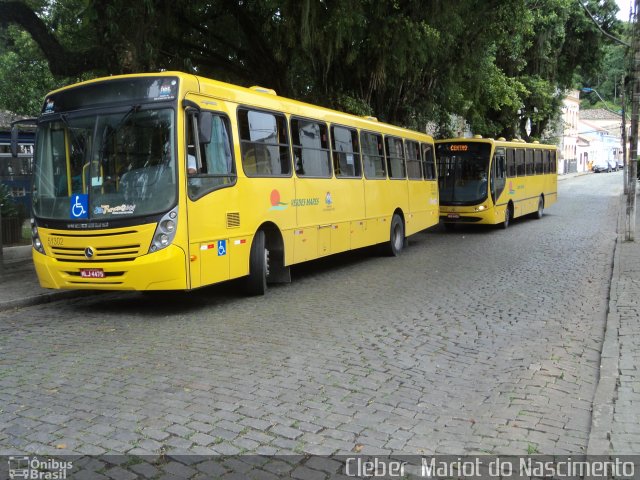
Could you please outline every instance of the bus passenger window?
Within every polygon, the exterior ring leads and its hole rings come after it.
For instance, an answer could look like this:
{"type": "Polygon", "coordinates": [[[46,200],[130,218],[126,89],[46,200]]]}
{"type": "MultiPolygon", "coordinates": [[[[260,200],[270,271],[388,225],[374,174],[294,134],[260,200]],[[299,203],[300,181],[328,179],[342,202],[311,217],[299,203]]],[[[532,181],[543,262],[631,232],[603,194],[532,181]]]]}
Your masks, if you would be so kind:
{"type": "Polygon", "coordinates": [[[434,156],[434,150],[433,145],[427,144],[422,144],[423,160],[424,164],[424,178],[427,180],[436,180],[436,168],[434,156]]]}
{"type": "Polygon", "coordinates": [[[550,173],[554,173],[553,174],[557,173],[557,151],[553,149],[550,153],[550,173]]]}
{"type": "Polygon", "coordinates": [[[515,153],[514,149],[510,148],[508,149],[507,150],[507,160],[506,158],[507,166],[507,176],[510,177],[515,177],[516,175],[516,166],[515,153]]]}
{"type": "Polygon", "coordinates": [[[543,153],[543,174],[547,174],[550,173],[550,154],[549,150],[545,150],[543,153]]]}
{"type": "Polygon", "coordinates": [[[382,141],[382,135],[366,132],[361,132],[361,141],[363,157],[363,161],[365,177],[369,179],[386,179],[386,170],[384,153],[382,141]]]}
{"type": "Polygon", "coordinates": [[[357,134],[356,130],[338,126],[333,126],[331,129],[333,161],[335,173],[336,177],[357,178],[361,177],[361,169],[360,154],[357,134]]]}
{"type": "Polygon", "coordinates": [[[407,155],[406,162],[407,170],[407,174],[409,179],[422,179],[423,177],[419,144],[416,142],[406,140],[405,144],[407,155]]]}
{"type": "Polygon", "coordinates": [[[534,173],[534,161],[533,150],[529,149],[528,148],[525,152],[525,159],[526,175],[533,175],[534,173]]]}
{"type": "Polygon", "coordinates": [[[403,145],[401,139],[393,137],[385,137],[385,144],[388,164],[389,178],[398,179],[402,179],[406,178],[403,145]]]}
{"type": "Polygon", "coordinates": [[[541,174],[543,174],[543,164],[542,151],[538,149],[537,149],[535,150],[534,151],[534,172],[536,175],[541,174]]]}
{"type": "Polygon", "coordinates": [[[516,161],[516,173],[518,177],[523,176],[525,176],[525,150],[523,149],[516,149],[516,155],[515,153],[516,161]]]}
{"type": "Polygon", "coordinates": [[[284,115],[264,112],[240,109],[238,113],[238,117],[243,168],[247,176],[289,176],[291,172],[291,166],[286,124],[284,115]]]}
{"type": "Polygon", "coordinates": [[[332,175],[329,157],[328,140],[328,130],[326,124],[300,119],[291,119],[291,127],[295,169],[298,176],[302,176],[328,178],[332,175]]]}

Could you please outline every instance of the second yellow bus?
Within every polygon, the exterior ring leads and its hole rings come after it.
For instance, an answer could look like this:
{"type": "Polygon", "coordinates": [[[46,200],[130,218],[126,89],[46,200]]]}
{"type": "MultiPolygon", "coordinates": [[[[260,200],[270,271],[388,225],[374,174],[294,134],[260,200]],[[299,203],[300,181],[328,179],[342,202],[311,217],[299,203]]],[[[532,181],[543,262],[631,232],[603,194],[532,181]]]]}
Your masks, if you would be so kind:
{"type": "Polygon", "coordinates": [[[544,209],[557,201],[557,150],[555,146],[519,141],[506,141],[502,138],[496,140],[477,136],[473,138],[461,138],[436,141],[439,184],[440,218],[448,228],[458,224],[499,224],[506,228],[510,225],[512,219],[530,214],[537,218],[542,218],[544,209]]]}

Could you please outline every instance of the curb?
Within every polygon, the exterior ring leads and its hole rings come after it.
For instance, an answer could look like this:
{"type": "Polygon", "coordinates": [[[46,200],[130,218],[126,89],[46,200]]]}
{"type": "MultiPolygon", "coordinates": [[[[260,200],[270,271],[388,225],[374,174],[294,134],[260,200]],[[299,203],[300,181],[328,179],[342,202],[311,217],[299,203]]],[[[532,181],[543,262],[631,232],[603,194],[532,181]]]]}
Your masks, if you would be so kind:
{"type": "Polygon", "coordinates": [[[0,312],[32,306],[44,304],[62,300],[66,300],[71,299],[95,295],[105,292],[99,291],[66,290],[68,291],[59,291],[48,293],[7,301],[0,302],[0,312]]]}
{"type": "Polygon", "coordinates": [[[620,275],[620,252],[619,245],[623,241],[620,227],[624,222],[623,214],[625,203],[625,194],[621,193],[619,203],[616,243],[614,247],[613,264],[609,295],[609,301],[605,326],[604,339],[600,356],[600,366],[599,377],[592,403],[592,419],[589,434],[586,455],[598,455],[609,454],[611,450],[611,436],[615,405],[617,398],[617,387],[619,376],[619,361],[620,353],[619,336],[620,318],[617,312],[618,284],[620,275]]]}

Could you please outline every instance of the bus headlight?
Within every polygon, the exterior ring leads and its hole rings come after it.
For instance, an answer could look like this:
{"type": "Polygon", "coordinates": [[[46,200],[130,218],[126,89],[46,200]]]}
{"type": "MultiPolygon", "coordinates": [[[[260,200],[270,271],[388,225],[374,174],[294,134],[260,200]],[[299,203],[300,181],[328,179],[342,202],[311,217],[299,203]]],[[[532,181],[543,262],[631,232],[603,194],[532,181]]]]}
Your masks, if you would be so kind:
{"type": "Polygon", "coordinates": [[[31,224],[32,244],[33,248],[37,251],[42,254],[45,254],[45,252],[41,241],[39,237],[39,234],[37,226],[34,220],[32,218],[31,220],[31,224]]]}
{"type": "Polygon", "coordinates": [[[175,237],[177,222],[177,207],[164,215],[158,224],[149,249],[149,253],[152,253],[167,247],[172,243],[175,237]]]}
{"type": "Polygon", "coordinates": [[[481,205],[477,207],[474,209],[478,212],[484,211],[487,207],[485,205],[481,205]]]}

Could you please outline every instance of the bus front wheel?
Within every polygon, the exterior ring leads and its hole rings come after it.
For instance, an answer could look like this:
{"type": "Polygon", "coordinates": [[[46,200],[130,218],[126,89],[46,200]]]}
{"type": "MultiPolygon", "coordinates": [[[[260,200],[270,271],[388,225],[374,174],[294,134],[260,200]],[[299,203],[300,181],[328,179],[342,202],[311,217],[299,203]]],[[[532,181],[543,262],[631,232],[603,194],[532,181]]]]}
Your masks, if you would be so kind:
{"type": "Polygon", "coordinates": [[[390,230],[390,239],[386,247],[386,253],[390,256],[399,256],[402,252],[405,242],[405,235],[404,224],[401,217],[397,214],[394,214],[392,220],[390,230]]]}
{"type": "Polygon", "coordinates": [[[269,252],[266,246],[265,235],[264,231],[260,230],[255,235],[251,246],[249,264],[249,274],[246,280],[245,288],[247,293],[253,296],[264,295],[267,289],[267,279],[269,272],[269,252]]]}

